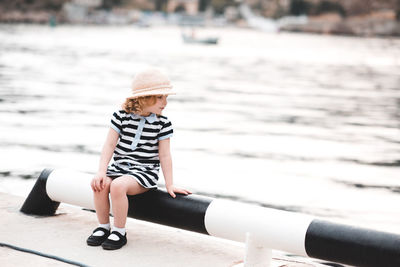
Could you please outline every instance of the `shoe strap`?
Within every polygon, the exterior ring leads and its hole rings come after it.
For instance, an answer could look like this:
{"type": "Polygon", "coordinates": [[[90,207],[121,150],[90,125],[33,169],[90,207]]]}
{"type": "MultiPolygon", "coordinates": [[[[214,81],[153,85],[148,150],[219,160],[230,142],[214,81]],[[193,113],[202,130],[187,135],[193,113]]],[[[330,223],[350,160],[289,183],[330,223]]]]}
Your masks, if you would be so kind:
{"type": "Polygon", "coordinates": [[[112,231],[110,235],[113,234],[117,235],[119,238],[120,241],[122,239],[126,237],[124,236],[120,233],[117,231],[112,231]]]}
{"type": "Polygon", "coordinates": [[[109,234],[109,230],[106,229],[102,227],[100,227],[96,228],[93,232],[94,233],[98,231],[100,231],[104,233],[105,235],[109,234]]]}

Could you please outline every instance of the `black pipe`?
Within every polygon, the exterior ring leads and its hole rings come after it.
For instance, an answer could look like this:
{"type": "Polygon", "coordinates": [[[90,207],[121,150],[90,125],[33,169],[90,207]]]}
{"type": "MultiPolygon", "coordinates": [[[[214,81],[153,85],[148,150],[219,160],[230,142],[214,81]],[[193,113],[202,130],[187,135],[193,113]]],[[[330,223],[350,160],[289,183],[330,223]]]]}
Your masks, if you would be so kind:
{"type": "Polygon", "coordinates": [[[128,216],[134,218],[151,222],[165,225],[206,234],[208,234],[205,225],[205,219],[204,221],[206,210],[213,199],[196,195],[181,195],[177,194],[176,198],[172,198],[166,191],[157,189],[159,190],[151,190],[143,194],[132,196],[128,196],[129,204],[128,216]]]}
{"type": "Polygon", "coordinates": [[[53,170],[51,169],[44,169],[41,173],[35,184],[20,210],[22,212],[26,214],[41,215],[45,215],[47,216],[54,215],[60,203],[52,200],[49,197],[46,190],[46,185],[48,177],[53,170]]]}
{"type": "Polygon", "coordinates": [[[320,220],[313,220],[307,230],[305,242],[306,253],[311,257],[357,266],[374,267],[400,267],[400,235],[345,225],[338,224],[320,220]]]}

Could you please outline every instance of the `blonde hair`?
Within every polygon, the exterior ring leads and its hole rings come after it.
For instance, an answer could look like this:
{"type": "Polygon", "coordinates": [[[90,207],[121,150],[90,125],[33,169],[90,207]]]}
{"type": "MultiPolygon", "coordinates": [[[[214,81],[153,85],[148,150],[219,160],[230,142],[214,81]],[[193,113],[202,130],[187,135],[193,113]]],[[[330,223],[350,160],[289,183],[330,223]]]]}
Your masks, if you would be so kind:
{"type": "Polygon", "coordinates": [[[149,95],[151,96],[144,96],[131,99],[129,98],[126,99],[122,106],[123,110],[128,113],[135,113],[140,114],[143,110],[145,107],[154,105],[155,104],[157,100],[157,96],[153,95],[149,95]]]}

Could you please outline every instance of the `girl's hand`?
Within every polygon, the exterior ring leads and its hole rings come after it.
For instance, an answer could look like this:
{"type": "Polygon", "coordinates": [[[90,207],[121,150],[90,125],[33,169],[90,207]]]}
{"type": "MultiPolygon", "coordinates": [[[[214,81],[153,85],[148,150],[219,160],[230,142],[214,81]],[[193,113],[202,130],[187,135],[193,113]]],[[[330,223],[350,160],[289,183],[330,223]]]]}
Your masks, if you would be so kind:
{"type": "Polygon", "coordinates": [[[98,173],[93,178],[91,182],[91,187],[94,192],[99,192],[103,190],[105,186],[106,178],[106,174],[98,173]]]}
{"type": "Polygon", "coordinates": [[[192,193],[191,191],[184,189],[174,187],[176,186],[170,185],[172,186],[167,187],[167,191],[171,196],[171,197],[175,198],[176,196],[175,192],[176,193],[187,195],[192,193]]]}

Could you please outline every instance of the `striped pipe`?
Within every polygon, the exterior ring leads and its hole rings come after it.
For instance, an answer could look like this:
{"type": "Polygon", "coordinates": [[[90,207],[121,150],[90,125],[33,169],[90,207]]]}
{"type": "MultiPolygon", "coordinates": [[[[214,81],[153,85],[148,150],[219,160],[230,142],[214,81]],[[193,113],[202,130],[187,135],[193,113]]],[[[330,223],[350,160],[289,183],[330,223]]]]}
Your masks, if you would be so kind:
{"type": "MultiPolygon", "coordinates": [[[[179,195],[174,199],[170,197],[168,193],[162,190],[151,190],[143,194],[134,196],[128,196],[129,204],[128,216],[133,218],[170,226],[240,242],[246,242],[246,234],[251,233],[253,239],[265,247],[305,256],[346,264],[359,266],[400,267],[400,235],[355,227],[322,220],[306,215],[235,202],[210,198],[196,195],[183,196],[179,195]]],[[[94,209],[92,190],[90,186],[92,175],[68,170],[53,170],[45,169],[41,174],[29,195],[22,206],[21,211],[27,214],[44,215],[53,215],[56,211],[60,202],[76,205],[90,209],[94,209]]]]}

